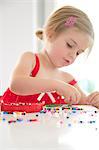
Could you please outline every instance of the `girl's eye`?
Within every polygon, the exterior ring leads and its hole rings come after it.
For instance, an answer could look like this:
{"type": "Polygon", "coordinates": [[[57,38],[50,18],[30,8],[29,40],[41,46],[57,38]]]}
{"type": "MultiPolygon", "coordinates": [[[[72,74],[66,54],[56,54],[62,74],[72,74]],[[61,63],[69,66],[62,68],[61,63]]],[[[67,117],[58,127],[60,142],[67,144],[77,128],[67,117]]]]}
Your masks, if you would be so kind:
{"type": "Polygon", "coordinates": [[[74,47],[68,43],[67,42],[67,46],[70,48],[74,47]]]}
{"type": "Polygon", "coordinates": [[[81,53],[77,52],[77,56],[81,53]]]}

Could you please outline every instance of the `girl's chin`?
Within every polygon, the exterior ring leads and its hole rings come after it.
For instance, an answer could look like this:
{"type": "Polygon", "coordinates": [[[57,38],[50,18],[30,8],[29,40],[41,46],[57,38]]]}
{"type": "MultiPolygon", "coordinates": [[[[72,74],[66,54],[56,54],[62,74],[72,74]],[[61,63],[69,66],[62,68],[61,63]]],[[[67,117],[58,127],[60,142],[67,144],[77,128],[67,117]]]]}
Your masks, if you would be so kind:
{"type": "Polygon", "coordinates": [[[71,64],[66,64],[64,65],[57,65],[57,68],[60,68],[65,67],[70,65],[71,64]]]}
{"type": "Polygon", "coordinates": [[[59,68],[71,65],[71,64],[67,62],[62,62],[64,63],[54,65],[58,68],[59,68]]]}

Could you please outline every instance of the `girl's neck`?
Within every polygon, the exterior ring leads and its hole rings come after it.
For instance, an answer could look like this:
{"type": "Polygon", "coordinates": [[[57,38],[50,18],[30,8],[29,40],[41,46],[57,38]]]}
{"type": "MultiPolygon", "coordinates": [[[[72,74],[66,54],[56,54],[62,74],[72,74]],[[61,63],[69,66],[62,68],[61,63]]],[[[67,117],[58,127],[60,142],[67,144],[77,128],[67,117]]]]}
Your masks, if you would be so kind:
{"type": "Polygon", "coordinates": [[[52,71],[57,70],[56,66],[54,65],[48,55],[46,50],[45,49],[43,50],[39,53],[41,60],[45,67],[52,71]]]}

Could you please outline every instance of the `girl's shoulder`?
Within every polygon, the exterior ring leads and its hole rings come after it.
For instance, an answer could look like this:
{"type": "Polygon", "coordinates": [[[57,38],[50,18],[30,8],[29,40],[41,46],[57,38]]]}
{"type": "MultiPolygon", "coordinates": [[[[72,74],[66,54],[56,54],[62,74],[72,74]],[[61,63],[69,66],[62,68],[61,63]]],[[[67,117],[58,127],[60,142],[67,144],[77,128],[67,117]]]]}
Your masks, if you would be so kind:
{"type": "Polygon", "coordinates": [[[35,53],[34,53],[30,51],[26,51],[24,52],[23,52],[19,58],[19,62],[22,63],[22,62],[26,63],[35,64],[36,60],[35,57],[35,53]]]}
{"type": "Polygon", "coordinates": [[[69,73],[61,70],[59,70],[62,78],[64,82],[70,83],[69,82],[75,79],[75,77],[69,73]]]}
{"type": "Polygon", "coordinates": [[[21,58],[31,58],[29,59],[33,58],[31,59],[35,58],[35,54],[32,52],[30,51],[26,51],[21,54],[21,58]]]}
{"type": "Polygon", "coordinates": [[[36,62],[35,53],[30,52],[32,51],[27,51],[23,53],[22,53],[17,61],[17,62],[13,71],[13,76],[16,76],[20,74],[21,75],[29,75],[35,66],[36,62]]]}

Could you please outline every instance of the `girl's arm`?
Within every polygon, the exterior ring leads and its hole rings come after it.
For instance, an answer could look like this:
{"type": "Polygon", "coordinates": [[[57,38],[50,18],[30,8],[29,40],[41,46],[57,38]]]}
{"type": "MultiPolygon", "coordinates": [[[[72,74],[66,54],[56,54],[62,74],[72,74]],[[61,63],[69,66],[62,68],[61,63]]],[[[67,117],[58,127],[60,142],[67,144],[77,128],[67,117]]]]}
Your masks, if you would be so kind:
{"type": "MultiPolygon", "coordinates": [[[[74,85],[73,85],[80,93],[81,94],[81,98],[78,104],[87,104],[87,97],[88,97],[81,89],[77,83],[74,85]]],[[[62,71],[62,75],[63,79],[64,82],[68,83],[74,79],[74,77],[70,74],[62,71]]]]}
{"type": "Polygon", "coordinates": [[[87,101],[87,97],[88,97],[81,89],[78,84],[75,84],[74,87],[77,88],[81,95],[81,98],[78,104],[88,104],[87,101]]]}
{"type": "Polygon", "coordinates": [[[35,55],[31,52],[25,52],[20,58],[12,74],[12,76],[9,87],[11,91],[15,93],[15,94],[22,95],[32,95],[38,93],[52,91],[54,91],[57,86],[56,83],[59,81],[52,79],[42,78],[32,77],[30,76],[31,72],[35,66],[36,61],[35,59],[35,55]]]}
{"type": "Polygon", "coordinates": [[[80,93],[81,94],[81,98],[78,104],[82,104],[95,106],[95,107],[99,109],[99,91],[94,92],[88,95],[85,94],[76,83],[74,86],[75,87],[76,87],[80,93]]]}
{"type": "MultiPolygon", "coordinates": [[[[84,104],[87,105],[85,104],[90,105],[97,107],[99,110],[99,91],[94,92],[88,95],[85,94],[81,89],[78,84],[75,84],[74,87],[80,92],[81,96],[81,97],[78,104],[84,104]]],[[[67,83],[68,83],[74,79],[74,78],[71,74],[64,72],[62,72],[63,81],[67,83]]]]}
{"type": "Polygon", "coordinates": [[[18,76],[14,78],[10,86],[10,90],[14,93],[20,95],[31,95],[43,92],[48,92],[55,91],[56,89],[56,83],[59,81],[52,79],[40,78],[36,78],[25,76],[18,76]]]}

